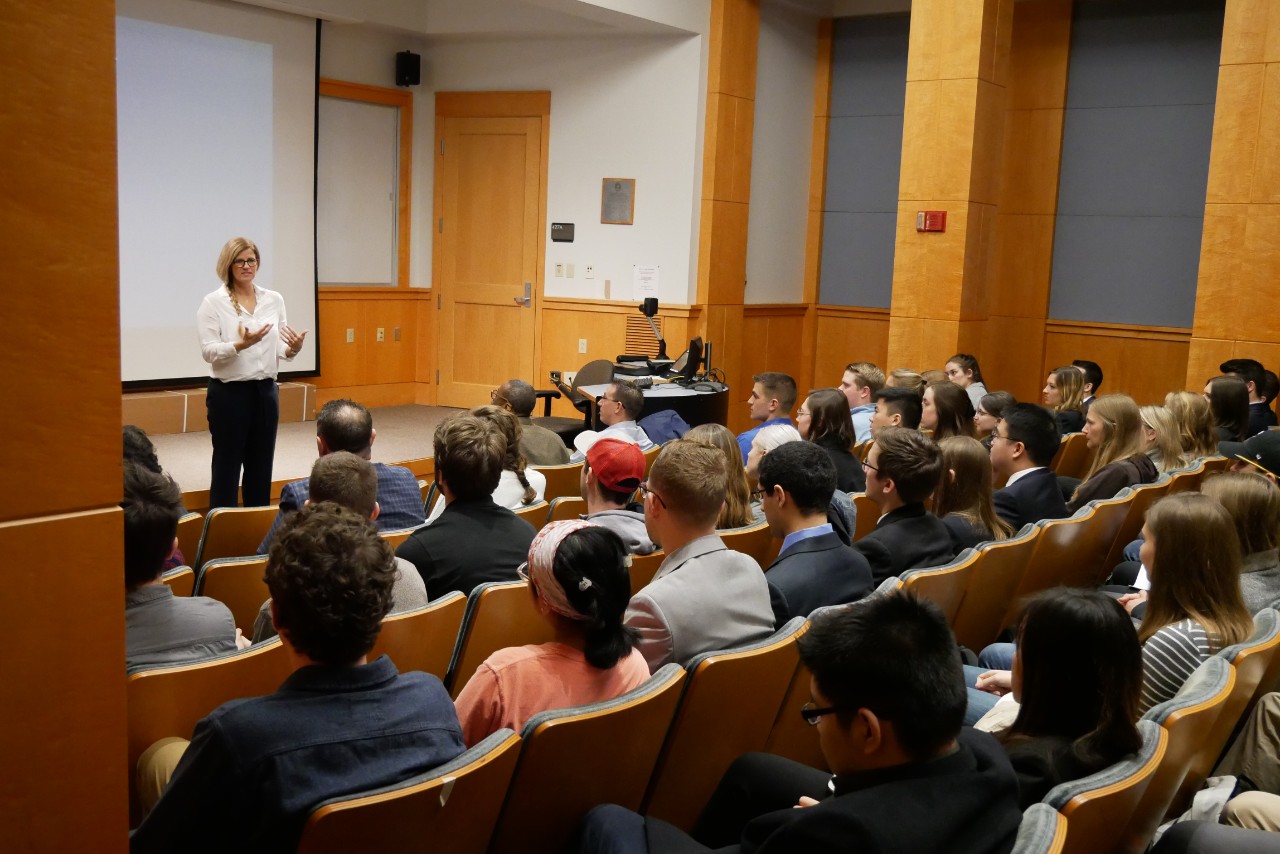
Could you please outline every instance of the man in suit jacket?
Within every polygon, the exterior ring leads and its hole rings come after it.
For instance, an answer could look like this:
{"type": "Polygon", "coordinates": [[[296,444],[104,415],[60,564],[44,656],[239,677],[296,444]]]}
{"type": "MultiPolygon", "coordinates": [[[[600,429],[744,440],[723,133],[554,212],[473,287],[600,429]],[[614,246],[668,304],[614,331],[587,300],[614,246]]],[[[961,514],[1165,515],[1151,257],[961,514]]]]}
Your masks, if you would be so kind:
{"type": "Polygon", "coordinates": [[[1246,383],[1249,403],[1248,413],[1249,417],[1246,438],[1257,434],[1277,425],[1277,416],[1266,400],[1264,393],[1266,382],[1266,371],[1263,365],[1254,359],[1240,358],[1228,360],[1220,365],[1221,373],[1237,376],[1246,383]]]}
{"type": "Polygon", "coordinates": [[[721,650],[756,640],[771,633],[775,625],[768,584],[755,559],[726,547],[714,529],[727,491],[727,465],[722,453],[713,447],[685,440],[667,442],[653,465],[647,482],[641,484],[645,499],[645,520],[652,540],[661,543],[668,552],[652,581],[630,600],[623,622],[639,634],[638,647],[653,672],[671,661],[683,665],[702,652],[721,650]]]}
{"type": "Polygon", "coordinates": [[[680,830],[655,818],[642,818],[614,804],[596,808],[588,815],[581,838],[581,852],[717,850],[766,854],[911,851],[992,854],[1011,850],[1021,821],[1015,775],[1004,750],[990,734],[960,727],[966,700],[958,651],[944,616],[935,605],[905,592],[863,600],[844,610],[818,617],[799,641],[800,657],[812,674],[812,700],[801,713],[814,725],[829,771],[821,771],[778,756],[748,752],[728,769],[691,833],[701,849],[680,830]]]}
{"type": "Polygon", "coordinates": [[[759,476],[762,509],[774,536],[783,539],[780,554],[767,571],[766,580],[781,596],[777,615],[779,623],[796,616],[807,616],[819,607],[852,602],[865,596],[872,588],[870,567],[865,557],[842,541],[826,517],[836,481],[835,470],[829,455],[820,446],[807,442],[788,442],[776,448],[761,460],[759,476]]]}
{"type": "Polygon", "coordinates": [[[1070,363],[1084,374],[1082,410],[1086,413],[1099,392],[1103,379],[1103,372],[1098,363],[1089,360],[1077,359],[1070,363]]]}
{"type": "MultiPolygon", "coordinates": [[[[347,451],[368,461],[376,435],[369,410],[359,403],[345,399],[331,400],[323,406],[316,418],[316,443],[319,458],[336,451],[347,451]]],[[[374,463],[378,481],[377,500],[380,510],[376,524],[380,530],[398,530],[416,527],[424,523],[423,500],[416,476],[405,467],[374,463]]],[[[266,554],[285,519],[305,505],[309,497],[309,477],[288,484],[282,489],[278,515],[257,550],[257,554],[266,554]]]]}
{"type": "Polygon", "coordinates": [[[1020,403],[1005,409],[1002,419],[993,431],[990,453],[994,482],[1006,484],[993,495],[996,513],[1014,528],[1015,532],[1029,522],[1067,517],[1070,513],[1065,503],[1056,475],[1048,468],[1060,444],[1060,440],[1054,416],[1038,404],[1020,403]]]}
{"type": "Polygon", "coordinates": [[[866,496],[878,505],[881,515],[875,530],[853,545],[870,562],[875,586],[910,569],[940,566],[952,559],[956,553],[948,529],[936,516],[926,510],[923,503],[936,489],[942,472],[941,455],[936,445],[918,431],[903,427],[887,427],[875,430],[875,441],[864,464],[867,474],[866,496]]]}

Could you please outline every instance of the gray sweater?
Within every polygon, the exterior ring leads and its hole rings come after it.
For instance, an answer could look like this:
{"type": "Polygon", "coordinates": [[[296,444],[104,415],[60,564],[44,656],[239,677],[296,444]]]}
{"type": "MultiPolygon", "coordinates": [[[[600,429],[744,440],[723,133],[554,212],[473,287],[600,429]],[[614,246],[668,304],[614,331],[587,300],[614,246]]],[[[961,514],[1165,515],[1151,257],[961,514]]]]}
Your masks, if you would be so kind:
{"type": "Polygon", "coordinates": [[[1272,549],[1245,556],[1240,577],[1240,587],[1246,606],[1251,614],[1257,613],[1280,599],[1280,550],[1272,549]]]}
{"type": "Polygon", "coordinates": [[[658,550],[658,546],[649,537],[643,513],[621,509],[607,510],[581,516],[582,519],[598,524],[611,530],[620,536],[630,553],[634,555],[647,555],[658,550]]]}

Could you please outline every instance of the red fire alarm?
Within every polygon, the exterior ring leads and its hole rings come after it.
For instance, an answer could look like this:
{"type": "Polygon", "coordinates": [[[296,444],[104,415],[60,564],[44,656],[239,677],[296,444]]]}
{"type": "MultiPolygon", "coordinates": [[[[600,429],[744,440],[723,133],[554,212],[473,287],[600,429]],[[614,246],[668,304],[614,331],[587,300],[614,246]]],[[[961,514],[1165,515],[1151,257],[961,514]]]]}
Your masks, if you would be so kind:
{"type": "Polygon", "coordinates": [[[917,222],[916,226],[918,232],[945,232],[946,228],[946,210],[937,210],[935,211],[919,211],[917,215],[917,222]]]}

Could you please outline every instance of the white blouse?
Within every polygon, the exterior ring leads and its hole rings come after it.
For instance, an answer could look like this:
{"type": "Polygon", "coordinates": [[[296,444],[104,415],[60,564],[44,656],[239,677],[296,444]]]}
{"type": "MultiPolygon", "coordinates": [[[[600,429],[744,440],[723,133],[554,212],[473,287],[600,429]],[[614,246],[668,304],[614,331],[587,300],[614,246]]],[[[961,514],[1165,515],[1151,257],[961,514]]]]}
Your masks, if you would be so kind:
{"type": "Polygon", "coordinates": [[[204,297],[197,315],[198,331],[203,359],[211,365],[211,377],[225,382],[230,381],[276,379],[279,359],[291,361],[280,335],[280,327],[287,323],[284,301],[280,294],[254,285],[258,303],[253,313],[242,307],[238,316],[226,287],[221,287],[204,297]],[[234,345],[241,337],[241,324],[251,333],[265,324],[272,324],[271,330],[258,342],[237,353],[234,345]]]}

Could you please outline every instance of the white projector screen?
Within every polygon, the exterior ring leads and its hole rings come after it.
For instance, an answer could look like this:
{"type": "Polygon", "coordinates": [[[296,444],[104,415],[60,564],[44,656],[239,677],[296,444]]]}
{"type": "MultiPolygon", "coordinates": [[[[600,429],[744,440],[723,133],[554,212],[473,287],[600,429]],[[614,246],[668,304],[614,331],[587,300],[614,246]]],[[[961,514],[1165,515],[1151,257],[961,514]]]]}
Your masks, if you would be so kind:
{"type": "Polygon", "coordinates": [[[281,369],[293,373],[315,372],[317,365],[315,250],[315,114],[317,67],[316,20],[217,0],[119,0],[117,7],[117,85],[120,240],[121,379],[128,386],[175,384],[207,377],[210,369],[201,357],[194,317],[204,295],[220,286],[215,263],[223,243],[235,235],[255,240],[264,260],[255,282],[284,296],[290,327],[310,331],[302,353],[281,369]]]}

